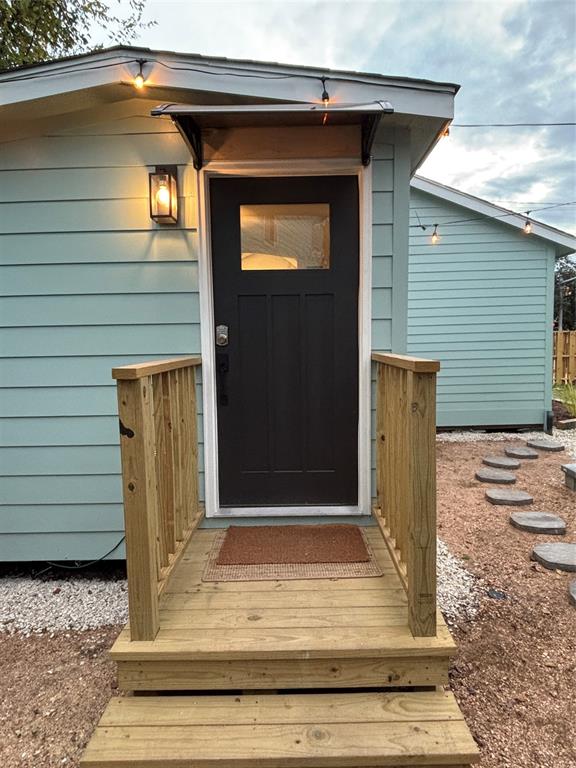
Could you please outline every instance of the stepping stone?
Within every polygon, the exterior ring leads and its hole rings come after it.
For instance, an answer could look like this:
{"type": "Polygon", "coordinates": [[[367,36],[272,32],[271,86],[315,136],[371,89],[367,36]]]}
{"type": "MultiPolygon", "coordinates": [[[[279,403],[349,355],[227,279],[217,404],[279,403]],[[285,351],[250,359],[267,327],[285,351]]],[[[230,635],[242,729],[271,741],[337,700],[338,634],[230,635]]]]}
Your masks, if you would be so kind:
{"type": "Polygon", "coordinates": [[[486,465],[492,467],[504,469],[516,469],[520,468],[521,464],[517,459],[510,458],[505,456],[489,456],[482,459],[482,462],[486,465]]]}
{"type": "Polygon", "coordinates": [[[566,524],[564,520],[550,513],[535,511],[527,512],[515,512],[510,515],[510,523],[515,527],[521,530],[532,533],[562,535],[566,533],[566,524]]]}
{"type": "Polygon", "coordinates": [[[490,468],[478,470],[475,474],[475,478],[481,482],[505,484],[511,484],[515,483],[517,478],[513,473],[504,471],[505,470],[490,468]]]}
{"type": "Polygon", "coordinates": [[[565,475],[565,484],[567,488],[573,491],[576,491],[576,463],[563,465],[562,464],[561,468],[565,475]]]}
{"type": "Polygon", "coordinates": [[[495,505],[524,506],[533,503],[533,497],[524,491],[505,489],[488,489],[485,494],[486,499],[491,503],[495,505]]]}
{"type": "Polygon", "coordinates": [[[526,445],[531,448],[537,449],[542,451],[551,452],[561,452],[565,450],[565,446],[548,440],[540,439],[535,439],[527,441],[526,445]]]}
{"type": "Polygon", "coordinates": [[[569,600],[571,604],[575,607],[576,607],[576,579],[575,581],[570,582],[568,591],[569,595],[569,600]]]}
{"type": "Polygon", "coordinates": [[[531,557],[546,568],[552,570],[560,570],[570,572],[576,572],[576,543],[545,543],[534,546],[531,557]]]}
{"type": "Polygon", "coordinates": [[[518,447],[509,447],[505,448],[505,454],[510,457],[518,459],[536,459],[540,456],[536,451],[532,449],[527,447],[520,446],[518,447]]]}

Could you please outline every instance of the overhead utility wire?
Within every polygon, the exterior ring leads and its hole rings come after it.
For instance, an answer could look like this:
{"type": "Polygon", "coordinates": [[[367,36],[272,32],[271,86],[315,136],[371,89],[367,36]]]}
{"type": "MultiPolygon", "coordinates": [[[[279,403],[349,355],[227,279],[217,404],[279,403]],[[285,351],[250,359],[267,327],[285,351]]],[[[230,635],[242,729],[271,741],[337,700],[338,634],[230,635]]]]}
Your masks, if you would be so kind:
{"type": "Polygon", "coordinates": [[[576,122],[520,122],[516,123],[455,123],[451,123],[449,127],[468,128],[491,127],[543,127],[566,126],[576,126],[576,122]]]}

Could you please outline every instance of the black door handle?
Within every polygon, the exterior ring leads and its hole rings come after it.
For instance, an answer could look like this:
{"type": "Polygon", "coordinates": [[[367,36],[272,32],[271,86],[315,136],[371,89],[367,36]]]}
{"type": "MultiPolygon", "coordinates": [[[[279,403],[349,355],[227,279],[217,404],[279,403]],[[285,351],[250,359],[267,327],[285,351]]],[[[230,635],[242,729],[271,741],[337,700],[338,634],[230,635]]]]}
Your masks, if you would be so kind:
{"type": "Polygon", "coordinates": [[[216,353],[216,369],[217,379],[218,401],[220,405],[228,405],[228,383],[227,376],[229,369],[229,355],[226,353],[216,353]]]}

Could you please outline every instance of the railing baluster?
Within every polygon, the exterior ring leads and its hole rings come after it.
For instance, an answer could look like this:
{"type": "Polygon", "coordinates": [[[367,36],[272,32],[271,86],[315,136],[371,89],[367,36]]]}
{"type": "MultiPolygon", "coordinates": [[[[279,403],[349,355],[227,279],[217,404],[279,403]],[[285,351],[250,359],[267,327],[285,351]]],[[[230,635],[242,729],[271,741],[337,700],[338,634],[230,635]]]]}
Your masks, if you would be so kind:
{"type": "Polygon", "coordinates": [[[173,459],[174,497],[174,528],[176,541],[181,541],[185,530],[182,467],[183,453],[183,443],[181,415],[181,378],[182,374],[180,370],[176,370],[169,373],[170,381],[170,408],[172,431],[173,459]]]}

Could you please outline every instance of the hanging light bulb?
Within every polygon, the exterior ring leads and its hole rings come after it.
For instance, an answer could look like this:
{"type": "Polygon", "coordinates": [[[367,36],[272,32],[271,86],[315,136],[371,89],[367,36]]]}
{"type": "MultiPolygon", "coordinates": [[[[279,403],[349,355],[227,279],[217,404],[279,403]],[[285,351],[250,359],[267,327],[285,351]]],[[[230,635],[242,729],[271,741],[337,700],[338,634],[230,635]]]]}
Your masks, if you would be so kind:
{"type": "MultiPolygon", "coordinates": [[[[523,230],[525,234],[531,234],[532,232],[532,222],[527,218],[525,222],[523,230]]],[[[527,211],[526,213],[527,217],[531,211],[527,211]]]]}
{"type": "Polygon", "coordinates": [[[437,231],[438,225],[439,224],[435,224],[431,239],[432,244],[437,244],[439,240],[439,236],[437,231]]]}
{"type": "Polygon", "coordinates": [[[143,68],[144,60],[139,60],[139,71],[136,75],[133,82],[135,89],[139,90],[143,89],[145,82],[143,72],[143,68]]]}
{"type": "Polygon", "coordinates": [[[323,91],[321,97],[324,107],[328,107],[328,106],[330,99],[329,93],[327,92],[326,85],[326,78],[322,77],[321,80],[323,88],[323,91]]]}

